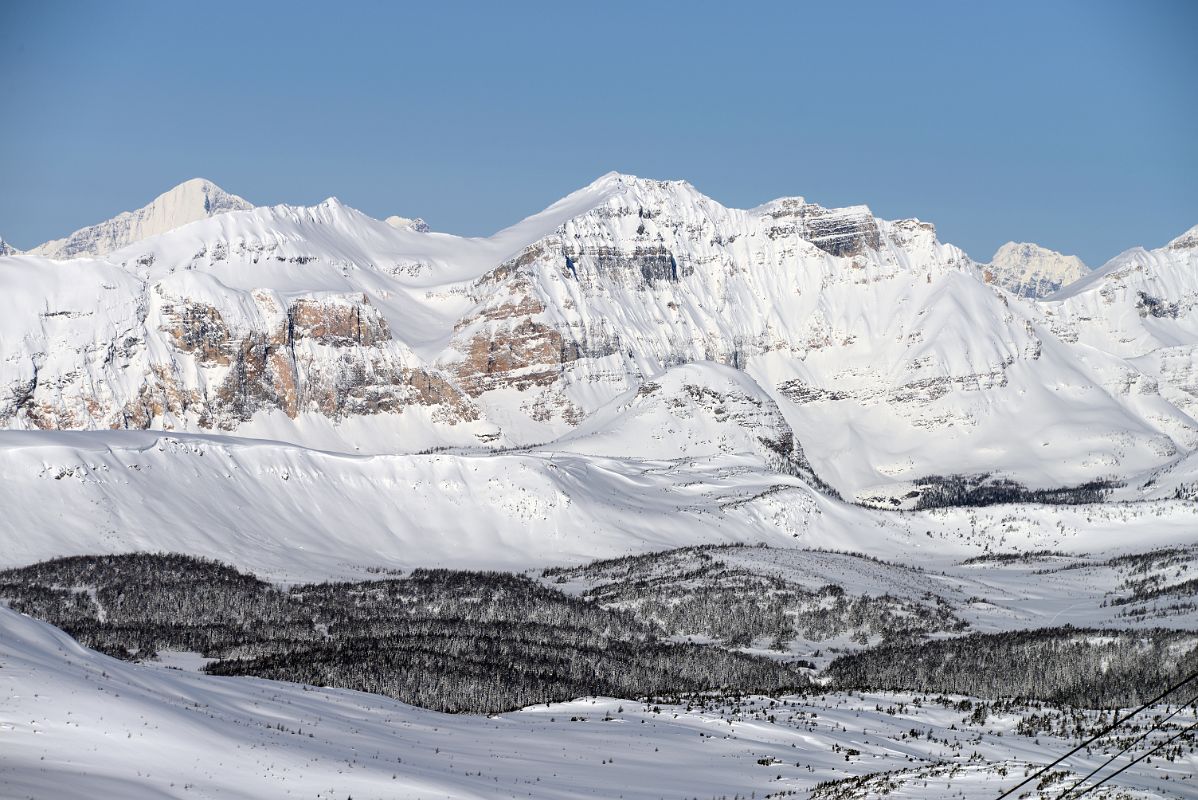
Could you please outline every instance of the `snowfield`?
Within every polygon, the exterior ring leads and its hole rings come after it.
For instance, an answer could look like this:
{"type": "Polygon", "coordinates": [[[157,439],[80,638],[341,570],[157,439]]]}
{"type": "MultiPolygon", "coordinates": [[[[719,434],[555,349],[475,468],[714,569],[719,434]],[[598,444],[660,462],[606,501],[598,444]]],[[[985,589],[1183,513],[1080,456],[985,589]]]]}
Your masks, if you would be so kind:
{"type": "MultiPolygon", "coordinates": [[[[18,566],[58,556],[143,551],[178,552],[214,558],[277,579],[291,581],[366,574],[367,569],[428,567],[525,569],[707,543],[738,543],[849,550],[916,563],[944,564],[990,551],[1051,550],[1110,555],[1194,542],[1198,509],[1192,501],[1169,500],[1060,506],[1026,504],[889,513],[847,504],[813,490],[800,478],[770,471],[758,455],[736,454],[653,460],[538,450],[497,454],[479,452],[353,456],[258,440],[149,432],[0,432],[0,543],[0,567],[18,566]]],[[[602,438],[586,436],[568,442],[570,449],[601,449],[602,438]]]]}

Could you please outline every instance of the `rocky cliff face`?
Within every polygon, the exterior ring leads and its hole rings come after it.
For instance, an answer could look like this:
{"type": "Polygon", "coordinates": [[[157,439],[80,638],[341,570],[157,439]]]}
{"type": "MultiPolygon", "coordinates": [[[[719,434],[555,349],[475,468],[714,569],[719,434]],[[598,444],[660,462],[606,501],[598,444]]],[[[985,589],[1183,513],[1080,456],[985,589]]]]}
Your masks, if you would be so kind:
{"type": "MultiPolygon", "coordinates": [[[[875,497],[929,474],[1004,472],[1032,485],[1074,484],[1158,465],[1198,445],[1193,410],[1195,324],[1192,251],[1184,236],[1159,251],[1140,251],[1088,277],[1049,303],[1029,300],[1069,270],[1035,251],[995,260],[1022,266],[1000,279],[917,220],[879,221],[863,206],[834,210],[788,197],[751,210],[727,209],[683,182],[650,181],[612,174],[489,240],[461,239],[369,218],[333,200],[310,208],[280,207],[226,212],[98,258],[53,263],[27,255],[0,259],[0,339],[6,353],[0,372],[0,425],[16,428],[139,427],[234,431],[341,448],[411,451],[441,445],[525,446],[572,437],[605,409],[630,403],[652,431],[677,430],[679,414],[716,420],[700,437],[773,463],[808,464],[844,495],[875,497]],[[662,380],[688,364],[710,379],[662,380]],[[727,385],[727,369],[751,385],[727,385]]],[[[631,456],[650,447],[645,435],[618,436],[631,456]]]]}
{"type": "Polygon", "coordinates": [[[257,415],[281,414],[292,420],[311,414],[337,422],[353,417],[402,413],[412,407],[434,407],[445,425],[478,418],[466,395],[437,370],[414,363],[406,349],[392,340],[387,321],[364,294],[320,294],[290,298],[269,290],[233,292],[203,274],[184,274],[145,286],[118,270],[96,268],[95,262],[72,262],[58,270],[77,273],[45,286],[50,310],[40,312],[41,325],[25,336],[29,351],[9,374],[9,397],[0,396],[0,425],[49,429],[150,428],[234,431],[257,415]],[[102,313],[91,310],[90,290],[99,292],[102,313]],[[93,279],[91,286],[75,282],[84,275],[93,279]]]}

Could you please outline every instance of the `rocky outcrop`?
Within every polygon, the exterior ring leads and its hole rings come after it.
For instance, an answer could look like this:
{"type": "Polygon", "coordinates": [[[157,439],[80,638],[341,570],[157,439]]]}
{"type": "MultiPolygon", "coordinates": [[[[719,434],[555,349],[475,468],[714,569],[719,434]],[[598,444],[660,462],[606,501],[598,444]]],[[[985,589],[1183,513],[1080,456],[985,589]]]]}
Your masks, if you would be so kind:
{"type": "Polygon", "coordinates": [[[576,348],[564,346],[563,337],[556,329],[525,316],[520,321],[479,332],[459,344],[464,356],[454,367],[455,373],[464,391],[473,397],[501,388],[513,388],[522,391],[534,386],[549,386],[561,376],[562,365],[578,358],[576,348]]]}
{"type": "Polygon", "coordinates": [[[214,366],[230,364],[234,349],[233,338],[219,310],[209,305],[183,300],[176,303],[166,303],[162,309],[162,329],[170,335],[177,350],[193,355],[201,366],[214,366]]]}
{"type": "Polygon", "coordinates": [[[867,206],[861,205],[842,208],[827,208],[804,201],[800,198],[789,198],[773,202],[764,213],[773,223],[769,231],[771,237],[776,237],[796,234],[831,255],[845,257],[856,255],[868,249],[877,249],[881,242],[880,231],[872,214],[867,206]]]}
{"type": "Polygon", "coordinates": [[[335,347],[363,346],[367,347],[392,340],[385,318],[370,304],[366,296],[362,295],[359,301],[340,298],[333,300],[323,300],[300,298],[293,302],[288,309],[288,339],[290,344],[297,340],[310,339],[320,344],[335,347]]]}
{"type": "Polygon", "coordinates": [[[1167,250],[1178,251],[1194,250],[1198,249],[1198,224],[1169,242],[1166,246],[1167,250]]]}
{"type": "Polygon", "coordinates": [[[386,320],[365,295],[316,295],[284,300],[272,292],[226,293],[212,297],[194,286],[154,285],[152,304],[143,310],[142,327],[109,344],[99,359],[75,355],[78,366],[55,372],[34,363],[31,377],[11,387],[12,401],[3,407],[4,423],[48,429],[183,427],[231,431],[259,415],[281,413],[293,419],[303,414],[321,415],[333,421],[380,414],[401,414],[410,407],[429,407],[440,422],[450,425],[478,419],[478,410],[453,380],[433,367],[417,364],[392,340],[386,320]],[[116,386],[136,386],[132,395],[123,397],[116,386]]]}
{"type": "Polygon", "coordinates": [[[686,263],[680,264],[676,256],[663,246],[638,246],[628,250],[605,247],[589,249],[577,249],[566,254],[567,264],[572,265],[584,258],[590,257],[600,275],[638,275],[645,285],[651,285],[661,281],[675,282],[694,273],[693,266],[686,263]]]}

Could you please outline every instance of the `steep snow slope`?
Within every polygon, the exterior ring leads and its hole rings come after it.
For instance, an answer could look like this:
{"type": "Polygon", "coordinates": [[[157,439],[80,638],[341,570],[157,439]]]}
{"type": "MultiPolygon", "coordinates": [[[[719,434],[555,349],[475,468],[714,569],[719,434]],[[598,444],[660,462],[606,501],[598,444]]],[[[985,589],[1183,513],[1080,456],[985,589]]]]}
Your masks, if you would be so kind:
{"type": "MultiPolygon", "coordinates": [[[[1198,410],[1198,226],[1157,249],[1134,248],[1114,258],[1092,274],[1052,296],[1044,308],[1051,328],[1088,350],[1109,353],[1123,360],[1126,377],[1122,379],[1131,395],[1142,397],[1158,395],[1193,420],[1198,410]]],[[[1189,423],[1169,433],[1188,451],[1192,451],[1198,441],[1189,423]]]]}
{"type": "Polygon", "coordinates": [[[187,181],[160,195],[147,205],[135,211],[124,212],[110,220],[80,229],[64,238],[50,241],[29,250],[29,254],[58,259],[104,255],[125,245],[169,231],[189,223],[228,211],[249,209],[253,206],[240,197],[228,193],[209,181],[198,178],[187,181]]]}
{"type": "MultiPolygon", "coordinates": [[[[0,424],[10,428],[84,429],[131,428],[229,432],[353,452],[411,452],[442,446],[520,447],[555,441],[601,410],[618,406],[676,366],[705,361],[731,366],[758,384],[738,393],[773,402],[815,471],[843,495],[888,505],[929,474],[993,472],[1039,489],[1115,479],[1159,469],[1198,446],[1198,425],[1190,414],[1193,326],[1155,321],[1188,302],[1184,279],[1153,288],[1152,298],[1091,307],[1086,285],[1118,271],[1107,268],[1052,302],[1028,302],[986,284],[982,269],[922,221],[878,221],[864,205],[832,210],[791,197],[748,210],[727,209],[684,182],[651,181],[612,173],[490,239],[465,239],[376,221],[333,200],[310,208],[283,206],[222,213],[68,268],[30,255],[0,259],[10,314],[0,321],[0,424]],[[1138,302],[1152,313],[1142,346],[1128,347],[1121,327],[1138,302]]],[[[1158,269],[1184,275],[1190,251],[1182,241],[1148,255],[1158,269]]],[[[670,457],[661,439],[630,434],[622,455],[670,457]]],[[[666,402],[634,412],[669,420],[666,402]]],[[[715,423],[737,425],[734,414],[715,423]]]]}
{"type": "Polygon", "coordinates": [[[1078,280],[1089,272],[1086,266],[1077,256],[1068,256],[1031,243],[1008,242],[998,249],[988,264],[983,266],[985,280],[1021,297],[1038,298],[1045,297],[1078,280]]]}

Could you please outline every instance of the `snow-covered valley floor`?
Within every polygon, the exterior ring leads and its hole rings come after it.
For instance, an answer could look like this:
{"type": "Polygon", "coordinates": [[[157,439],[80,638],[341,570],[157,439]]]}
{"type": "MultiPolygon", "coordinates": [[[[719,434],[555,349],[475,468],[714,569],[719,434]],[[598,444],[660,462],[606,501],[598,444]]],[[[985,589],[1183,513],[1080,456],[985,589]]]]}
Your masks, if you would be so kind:
{"type": "MultiPolygon", "coordinates": [[[[832,693],[785,697],[719,697],[679,704],[587,697],[493,716],[451,715],[420,709],[376,695],[249,678],[221,678],[167,666],[189,661],[170,653],[163,663],[128,663],[85,649],[64,633],[43,623],[0,607],[0,796],[40,798],[279,797],[341,798],[568,798],[813,797],[991,798],[1023,777],[1027,769],[1068,751],[1079,737],[1110,719],[1110,712],[1061,711],[1039,704],[983,704],[963,698],[904,693],[832,693]],[[855,779],[851,782],[815,789],[822,782],[855,779]]],[[[1119,793],[1092,793],[1099,797],[1178,798],[1198,796],[1198,754],[1183,738],[1175,753],[1143,763],[1118,777],[1119,793]]],[[[1066,762],[1073,772],[1059,773],[1030,797],[1057,798],[1072,781],[1118,749],[1110,738],[1066,762]]],[[[1180,711],[1152,741],[1160,741],[1195,721],[1193,709],[1180,711]]],[[[1159,705],[1135,720],[1140,724],[1177,708],[1159,705]]]]}

